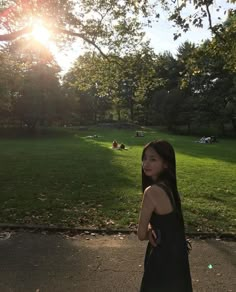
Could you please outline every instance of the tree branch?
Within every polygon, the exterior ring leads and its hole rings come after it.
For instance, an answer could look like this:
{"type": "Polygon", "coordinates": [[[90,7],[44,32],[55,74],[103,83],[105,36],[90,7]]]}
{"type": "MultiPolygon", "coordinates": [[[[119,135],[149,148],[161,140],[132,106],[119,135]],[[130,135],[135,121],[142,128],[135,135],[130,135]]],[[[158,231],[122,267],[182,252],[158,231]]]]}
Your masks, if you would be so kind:
{"type": "Polygon", "coordinates": [[[206,4],[206,8],[208,17],[209,27],[212,32],[218,37],[220,37],[218,38],[224,42],[225,42],[225,40],[222,36],[212,24],[211,14],[209,8],[210,5],[206,4]]]}
{"type": "Polygon", "coordinates": [[[73,32],[68,30],[56,28],[57,29],[53,30],[59,33],[66,34],[72,36],[78,37],[81,38],[86,42],[90,44],[96,48],[100,53],[103,57],[108,59],[107,55],[95,44],[96,43],[86,37],[84,34],[80,33],[73,32]]]}
{"type": "MultiPolygon", "coordinates": [[[[71,31],[63,29],[57,28],[55,28],[54,31],[56,33],[62,34],[66,34],[72,36],[78,37],[82,39],[86,42],[90,44],[98,50],[101,55],[109,61],[111,61],[110,59],[95,42],[91,40],[83,34],[82,33],[78,33],[71,31]]],[[[28,26],[24,28],[17,31],[12,32],[7,34],[0,35],[0,42],[8,41],[12,41],[26,34],[28,34],[32,32],[32,26],[28,26]]],[[[114,61],[118,63],[120,62],[114,61]]]]}
{"type": "MultiPolygon", "coordinates": [[[[32,32],[32,27],[30,26],[28,26],[24,28],[23,29],[6,34],[2,35],[0,35],[0,41],[12,41],[24,35],[32,32]]],[[[69,35],[82,38],[83,40],[92,45],[99,51],[102,56],[108,59],[108,58],[104,52],[91,40],[89,39],[83,34],[78,33],[63,29],[59,29],[57,28],[53,31],[60,33],[69,35]]]]}
{"type": "Polygon", "coordinates": [[[19,37],[23,36],[22,35],[30,33],[32,31],[32,27],[30,26],[28,26],[20,30],[9,33],[8,34],[0,35],[0,41],[12,41],[18,38],[19,37]]]}
{"type": "Polygon", "coordinates": [[[112,59],[107,56],[96,43],[85,36],[84,34],[80,33],[73,32],[68,30],[56,28],[56,32],[66,34],[72,36],[78,37],[82,39],[86,42],[90,44],[98,50],[102,56],[110,62],[114,62],[121,66],[121,65],[118,61],[113,58],[112,59]]]}

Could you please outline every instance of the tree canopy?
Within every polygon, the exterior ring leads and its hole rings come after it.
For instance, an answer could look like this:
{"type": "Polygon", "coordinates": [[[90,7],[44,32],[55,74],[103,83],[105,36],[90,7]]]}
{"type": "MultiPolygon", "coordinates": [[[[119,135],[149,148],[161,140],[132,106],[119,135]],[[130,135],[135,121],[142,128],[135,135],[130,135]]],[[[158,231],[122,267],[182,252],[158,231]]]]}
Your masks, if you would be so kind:
{"type": "MultiPolygon", "coordinates": [[[[124,54],[129,51],[139,47],[142,42],[144,34],[143,29],[145,25],[151,25],[153,21],[157,21],[163,11],[168,12],[168,20],[173,22],[180,30],[176,31],[174,38],[179,37],[183,31],[188,31],[191,24],[202,28],[204,18],[208,20],[208,26],[215,35],[218,35],[222,28],[221,24],[213,24],[210,7],[217,11],[224,9],[232,14],[236,12],[231,8],[226,8],[218,7],[215,1],[211,0],[184,0],[180,1],[176,0],[112,0],[107,1],[101,0],[50,0],[46,1],[38,0],[28,0],[30,1],[21,0],[1,1],[0,16],[0,41],[11,41],[15,39],[31,32],[36,22],[39,21],[51,31],[53,39],[62,44],[72,41],[75,37],[79,37],[84,41],[85,45],[96,49],[102,53],[124,54]],[[186,16],[186,9],[189,5],[193,7],[192,12],[186,16]]],[[[228,2],[235,3],[235,0],[225,1],[226,4],[228,2]]]]}
{"type": "MultiPolygon", "coordinates": [[[[236,25],[235,10],[230,10],[226,21],[213,26],[209,7],[216,4],[209,0],[193,1],[194,15],[184,15],[185,8],[190,5],[189,1],[167,1],[129,0],[107,1],[101,0],[63,1],[20,0],[18,1],[2,1],[0,13],[0,63],[0,110],[2,119],[16,120],[33,128],[37,124],[44,124],[52,122],[61,124],[88,123],[110,119],[127,120],[149,125],[164,125],[171,129],[178,125],[187,125],[190,132],[192,125],[209,125],[213,123],[224,132],[224,125],[230,123],[235,132],[236,126],[235,76],[236,66],[235,39],[236,25]],[[156,55],[144,38],[144,25],[150,25],[160,17],[161,6],[169,15],[169,20],[174,22],[180,29],[180,33],[190,28],[190,24],[202,26],[204,17],[208,19],[208,24],[213,34],[212,38],[199,45],[186,42],[179,47],[176,57],[169,52],[156,55]],[[59,81],[59,68],[48,48],[31,37],[30,33],[36,34],[36,24],[43,24],[51,33],[51,37],[60,45],[70,44],[76,37],[81,38],[88,50],[85,54],[80,56],[64,78],[59,81]]],[[[175,39],[180,35],[176,31],[175,39]]]]}

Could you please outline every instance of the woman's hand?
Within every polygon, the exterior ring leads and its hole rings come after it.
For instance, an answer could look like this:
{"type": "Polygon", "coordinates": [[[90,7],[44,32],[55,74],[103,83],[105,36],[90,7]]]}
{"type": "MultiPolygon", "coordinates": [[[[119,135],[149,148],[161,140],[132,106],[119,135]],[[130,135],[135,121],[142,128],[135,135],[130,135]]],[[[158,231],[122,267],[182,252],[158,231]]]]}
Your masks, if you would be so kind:
{"type": "Polygon", "coordinates": [[[156,247],[157,245],[157,236],[155,232],[152,228],[151,224],[149,224],[148,227],[148,239],[150,243],[153,247],[156,247]]]}

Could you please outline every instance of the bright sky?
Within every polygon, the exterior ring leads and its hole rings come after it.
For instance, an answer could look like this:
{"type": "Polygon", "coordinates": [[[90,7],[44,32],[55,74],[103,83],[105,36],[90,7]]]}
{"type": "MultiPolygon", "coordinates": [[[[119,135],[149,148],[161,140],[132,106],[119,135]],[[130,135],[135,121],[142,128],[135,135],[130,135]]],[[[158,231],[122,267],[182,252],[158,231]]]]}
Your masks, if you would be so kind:
{"type": "MultiPolygon", "coordinates": [[[[154,25],[153,28],[148,29],[147,35],[151,41],[151,45],[155,50],[156,53],[160,53],[165,51],[169,51],[173,54],[177,53],[177,49],[183,42],[187,41],[198,44],[207,39],[211,38],[211,33],[208,27],[208,20],[205,18],[203,22],[204,24],[204,28],[197,28],[192,26],[190,30],[186,33],[182,32],[182,36],[177,39],[174,42],[173,38],[174,32],[178,32],[176,28],[173,28],[172,23],[168,22],[167,15],[162,13],[159,22],[154,25]]],[[[224,13],[225,8],[236,7],[232,4],[227,4],[225,0],[215,0],[213,5],[211,6],[210,10],[212,18],[212,25],[223,21],[227,18],[227,14],[224,13]],[[223,8],[217,12],[216,10],[220,6],[223,8]]],[[[189,5],[185,10],[184,13],[187,17],[193,10],[193,6],[189,5]]]]}
{"type": "MultiPolygon", "coordinates": [[[[204,28],[200,28],[192,27],[190,31],[186,33],[182,33],[182,36],[175,41],[173,40],[173,36],[174,32],[177,32],[176,28],[173,28],[171,23],[167,21],[167,16],[162,12],[159,22],[154,24],[152,28],[146,29],[147,38],[151,40],[151,45],[156,53],[161,53],[165,51],[169,51],[173,54],[177,53],[177,48],[186,41],[189,41],[193,43],[200,44],[204,40],[211,38],[211,33],[207,28],[208,26],[206,20],[204,28]]],[[[82,48],[82,44],[80,40],[77,40],[68,51],[58,51],[55,47],[55,56],[58,63],[61,67],[64,73],[71,67],[73,63],[79,55],[83,53],[81,49],[82,48]]],[[[212,17],[213,24],[226,19],[227,15],[223,15],[224,7],[236,7],[225,3],[225,0],[216,0],[214,5],[211,9],[212,17]],[[216,8],[221,5],[223,9],[216,13],[216,8]],[[222,18],[221,20],[218,20],[218,16],[222,18]]],[[[188,15],[191,10],[191,7],[186,7],[186,14],[188,15]]]]}

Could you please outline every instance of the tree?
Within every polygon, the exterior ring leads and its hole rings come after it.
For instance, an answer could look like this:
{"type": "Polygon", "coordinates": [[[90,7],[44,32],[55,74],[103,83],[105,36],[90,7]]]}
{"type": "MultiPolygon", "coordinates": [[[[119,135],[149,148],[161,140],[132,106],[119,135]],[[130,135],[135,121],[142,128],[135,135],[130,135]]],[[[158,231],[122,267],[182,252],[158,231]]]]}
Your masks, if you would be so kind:
{"type": "Polygon", "coordinates": [[[230,94],[226,100],[226,102],[225,113],[227,117],[231,122],[235,133],[236,133],[236,80],[235,76],[233,80],[234,85],[231,89],[230,92],[230,94]]]}
{"type": "Polygon", "coordinates": [[[156,80],[155,85],[149,92],[147,98],[147,102],[148,110],[146,115],[149,116],[148,122],[146,123],[168,125],[169,128],[172,128],[173,122],[173,112],[175,112],[175,117],[177,117],[178,113],[179,104],[177,104],[173,101],[176,90],[178,89],[179,83],[179,74],[176,60],[170,52],[164,52],[163,54],[159,54],[156,58],[154,63],[155,77],[156,80]]]}
{"type": "MultiPolygon", "coordinates": [[[[174,40],[181,36],[182,32],[186,32],[190,29],[192,25],[200,28],[204,26],[204,20],[207,20],[207,25],[210,30],[214,36],[219,35],[222,27],[222,23],[213,23],[212,13],[225,12],[222,14],[231,13],[235,13],[235,9],[228,5],[230,3],[234,4],[236,0],[231,0],[227,1],[227,0],[220,5],[216,1],[212,0],[192,0],[194,1],[184,0],[179,2],[178,0],[174,1],[163,0],[162,3],[166,9],[169,15],[169,20],[174,22],[176,26],[181,30],[177,31],[174,35],[174,40]],[[185,9],[187,8],[191,8],[192,12],[188,13],[185,9]]],[[[218,15],[218,21],[222,18],[218,15]]]]}
{"type": "MultiPolygon", "coordinates": [[[[137,119],[139,115],[142,115],[142,111],[144,106],[147,93],[154,85],[156,81],[155,78],[154,62],[155,54],[147,45],[138,52],[134,54],[130,54],[120,58],[119,63],[109,61],[96,54],[85,54],[84,56],[80,56],[77,61],[65,77],[64,82],[68,85],[80,91],[84,91],[93,90],[94,98],[96,97],[96,103],[101,115],[101,107],[98,106],[102,104],[104,109],[105,104],[112,105],[112,108],[106,107],[106,109],[111,111],[113,109],[119,120],[121,119],[121,113],[124,109],[128,114],[128,118],[133,121],[137,119]]],[[[108,58],[115,58],[109,55],[108,58]]],[[[139,120],[144,118],[139,116],[139,120]]]]}
{"type": "Polygon", "coordinates": [[[63,86],[66,91],[71,101],[75,106],[73,110],[74,116],[78,115],[78,120],[80,123],[91,122],[95,122],[99,119],[105,116],[106,111],[111,108],[111,96],[114,88],[113,83],[109,81],[113,77],[112,68],[113,63],[111,63],[97,54],[93,53],[87,53],[79,57],[67,74],[63,77],[63,86]]]}
{"type": "Polygon", "coordinates": [[[5,60],[3,68],[5,71],[3,75],[3,78],[0,83],[1,84],[5,85],[0,87],[4,93],[1,94],[0,99],[2,105],[7,104],[9,113],[11,116],[20,120],[30,128],[34,128],[38,122],[50,122],[53,116],[56,112],[56,108],[61,101],[60,88],[59,79],[57,75],[60,69],[53,58],[52,54],[43,46],[40,43],[30,42],[26,47],[24,39],[14,42],[10,45],[4,46],[4,50],[0,52],[0,56],[5,60]]]}
{"type": "Polygon", "coordinates": [[[193,53],[190,60],[188,60],[188,65],[186,68],[187,75],[192,77],[186,80],[186,87],[191,87],[192,97],[194,108],[193,114],[194,116],[194,120],[200,124],[210,125],[212,123],[218,126],[222,133],[224,133],[224,125],[227,121],[226,108],[227,102],[232,94],[234,72],[225,66],[225,62],[222,54],[216,54],[216,52],[211,50],[212,42],[207,40],[203,45],[199,46],[193,53]]]}
{"type": "Polygon", "coordinates": [[[34,129],[39,122],[41,125],[46,124],[51,124],[56,115],[56,107],[60,101],[60,88],[59,84],[58,79],[55,75],[54,67],[53,69],[45,64],[35,64],[28,69],[23,76],[22,85],[14,101],[14,115],[31,129],[34,129]]]}
{"type": "MultiPolygon", "coordinates": [[[[74,0],[50,0],[46,1],[38,0],[31,0],[27,1],[19,0],[3,0],[1,10],[2,20],[0,24],[0,31],[4,31],[0,37],[0,41],[9,41],[28,33],[32,30],[34,23],[38,20],[43,21],[49,30],[54,32],[55,40],[59,41],[71,40],[75,37],[81,38],[86,44],[95,48],[102,54],[106,53],[123,54],[138,47],[143,37],[143,25],[151,25],[152,21],[158,20],[162,11],[167,11],[169,17],[169,21],[173,21],[183,32],[189,30],[191,24],[199,27],[203,26],[203,20],[205,17],[208,21],[208,26],[216,36],[221,28],[221,25],[214,25],[212,21],[211,12],[212,6],[214,11],[222,9],[222,7],[218,7],[214,10],[215,1],[211,0],[194,0],[193,3],[189,0],[178,1],[166,0],[155,1],[149,0],[142,1],[138,0],[108,0],[110,1],[98,0],[95,1],[87,0],[78,1],[74,0]],[[193,5],[193,12],[186,16],[184,9],[189,5],[193,5]]],[[[174,37],[176,38],[181,35],[181,32],[176,32],[174,37]]],[[[228,0],[233,4],[236,0],[228,0]]],[[[236,11],[231,8],[231,11],[236,11]]]]}
{"type": "Polygon", "coordinates": [[[129,111],[129,117],[132,121],[145,122],[145,106],[148,93],[155,85],[159,81],[156,78],[156,74],[154,65],[156,56],[152,50],[147,44],[138,52],[123,57],[123,67],[117,67],[119,74],[119,79],[120,81],[118,86],[119,92],[119,96],[123,103],[129,111]]]}
{"type": "Polygon", "coordinates": [[[0,114],[2,119],[5,118],[9,118],[12,109],[11,98],[11,93],[15,91],[19,84],[19,81],[20,75],[17,69],[17,64],[13,61],[9,52],[2,47],[1,46],[0,53],[0,74],[1,78],[0,79],[0,114]]]}
{"type": "Polygon", "coordinates": [[[65,41],[72,41],[75,37],[79,37],[84,41],[86,45],[95,48],[104,56],[103,51],[117,54],[121,52],[124,53],[138,47],[144,35],[142,29],[141,17],[146,18],[152,14],[151,7],[146,1],[119,1],[111,0],[107,1],[99,0],[94,1],[86,0],[79,1],[57,0],[42,1],[38,0],[20,1],[2,1],[2,11],[1,13],[3,20],[0,24],[0,31],[4,32],[0,37],[0,41],[10,41],[29,33],[33,30],[36,22],[40,21],[51,31],[55,41],[65,43],[65,41]]]}
{"type": "Polygon", "coordinates": [[[224,67],[235,73],[236,73],[236,47],[235,43],[236,35],[236,12],[231,12],[228,17],[226,21],[222,24],[221,28],[217,35],[211,40],[210,44],[210,48],[215,56],[219,56],[223,59],[225,63],[224,67]]]}
{"type": "Polygon", "coordinates": [[[177,51],[177,63],[179,74],[179,89],[181,90],[183,99],[182,98],[181,106],[179,109],[179,116],[178,123],[183,125],[187,125],[189,134],[191,131],[191,125],[194,120],[194,113],[195,107],[193,100],[194,93],[193,78],[192,63],[195,61],[194,56],[195,58],[196,46],[189,42],[185,42],[181,45],[180,45],[177,51]]]}

